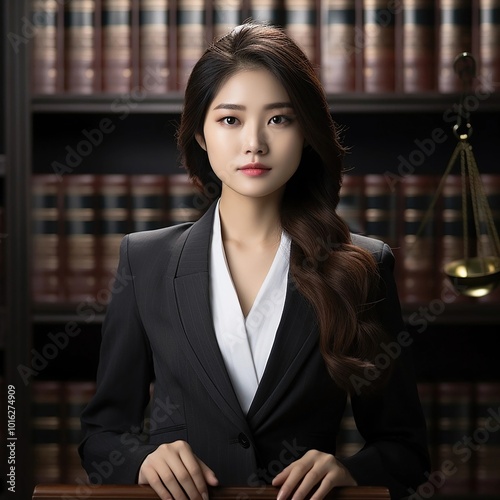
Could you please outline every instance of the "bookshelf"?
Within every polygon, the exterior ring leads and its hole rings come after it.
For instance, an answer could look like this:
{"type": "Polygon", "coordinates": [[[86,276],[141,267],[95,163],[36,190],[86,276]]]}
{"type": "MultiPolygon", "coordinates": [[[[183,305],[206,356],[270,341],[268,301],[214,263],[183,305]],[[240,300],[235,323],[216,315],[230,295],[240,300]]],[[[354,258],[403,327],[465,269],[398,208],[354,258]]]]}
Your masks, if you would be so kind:
{"type": "MultiPolygon", "coordinates": [[[[52,162],[64,162],[66,146],[75,146],[82,138],[82,131],[97,128],[103,119],[111,120],[117,129],[102,141],[89,156],[81,159],[73,174],[173,174],[179,171],[174,135],[183,103],[182,91],[145,95],[136,100],[121,93],[95,93],[84,95],[70,93],[30,94],[31,43],[20,43],[14,52],[4,33],[22,33],[24,20],[30,17],[30,0],[24,0],[2,5],[4,56],[8,71],[3,74],[5,101],[5,126],[0,128],[0,198],[5,200],[5,218],[8,237],[5,241],[7,307],[0,306],[0,318],[6,325],[3,340],[0,325],[0,350],[3,356],[3,369],[0,373],[6,383],[16,384],[17,431],[19,436],[16,467],[18,471],[17,492],[20,498],[30,498],[33,486],[32,405],[32,380],[25,385],[19,375],[19,365],[31,366],[31,350],[42,350],[50,335],[75,322],[82,330],[49,366],[40,371],[37,380],[85,381],[94,378],[104,310],[95,311],[91,316],[79,314],[74,304],[38,304],[33,302],[31,294],[33,237],[32,233],[31,182],[32,175],[52,173],[52,162]]],[[[335,120],[343,127],[344,140],[352,149],[345,162],[356,174],[383,174],[388,171],[397,172],[400,155],[407,157],[416,147],[415,140],[424,140],[436,129],[442,129],[446,137],[415,173],[425,175],[438,175],[443,171],[455,143],[452,133],[454,107],[460,95],[455,92],[444,94],[433,91],[407,94],[400,91],[374,93],[354,92],[329,93],[328,100],[335,120]]],[[[403,312],[415,339],[414,353],[419,380],[423,382],[455,381],[460,382],[500,381],[496,369],[496,353],[500,350],[498,303],[470,302],[447,304],[443,312],[428,320],[424,330],[419,333],[420,320],[411,325],[422,304],[403,303],[403,312]]],[[[477,100],[478,107],[471,113],[474,133],[471,139],[481,172],[500,175],[494,145],[500,136],[500,92],[477,100]]]]}

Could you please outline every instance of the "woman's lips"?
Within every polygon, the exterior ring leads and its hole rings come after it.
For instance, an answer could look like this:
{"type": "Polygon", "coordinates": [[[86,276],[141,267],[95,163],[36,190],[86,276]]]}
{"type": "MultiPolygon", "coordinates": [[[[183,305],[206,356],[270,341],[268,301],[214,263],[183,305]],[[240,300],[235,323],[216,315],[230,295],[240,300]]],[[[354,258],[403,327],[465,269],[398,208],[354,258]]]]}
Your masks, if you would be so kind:
{"type": "Polygon", "coordinates": [[[271,168],[259,163],[251,163],[239,168],[240,171],[244,174],[248,176],[254,177],[263,175],[270,171],[272,169],[271,168]]]}

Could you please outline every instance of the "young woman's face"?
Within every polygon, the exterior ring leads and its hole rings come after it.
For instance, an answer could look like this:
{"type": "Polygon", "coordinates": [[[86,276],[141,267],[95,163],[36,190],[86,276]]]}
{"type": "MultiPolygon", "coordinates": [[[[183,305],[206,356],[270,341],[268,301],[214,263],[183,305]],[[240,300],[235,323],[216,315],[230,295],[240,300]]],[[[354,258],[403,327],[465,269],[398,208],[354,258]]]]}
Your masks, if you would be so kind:
{"type": "Polygon", "coordinates": [[[277,79],[266,69],[241,70],[231,77],[221,88],[208,108],[204,124],[203,133],[196,136],[198,142],[207,152],[212,169],[223,184],[223,192],[229,189],[243,196],[254,197],[264,197],[281,191],[297,169],[300,162],[304,143],[304,137],[285,89],[277,79]]]}

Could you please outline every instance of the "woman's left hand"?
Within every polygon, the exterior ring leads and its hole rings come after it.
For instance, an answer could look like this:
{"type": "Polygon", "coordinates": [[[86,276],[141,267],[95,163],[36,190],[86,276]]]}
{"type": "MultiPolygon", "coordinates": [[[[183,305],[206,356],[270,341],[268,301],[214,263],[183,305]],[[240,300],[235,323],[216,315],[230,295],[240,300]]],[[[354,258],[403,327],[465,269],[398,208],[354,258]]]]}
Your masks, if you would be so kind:
{"type": "Polygon", "coordinates": [[[317,485],[317,488],[310,500],[318,500],[323,499],[328,492],[335,486],[356,486],[357,484],[349,472],[333,455],[314,450],[309,450],[303,457],[292,463],[274,478],[272,482],[273,486],[280,487],[277,500],[285,500],[289,499],[298,500],[303,500],[317,485]]]}

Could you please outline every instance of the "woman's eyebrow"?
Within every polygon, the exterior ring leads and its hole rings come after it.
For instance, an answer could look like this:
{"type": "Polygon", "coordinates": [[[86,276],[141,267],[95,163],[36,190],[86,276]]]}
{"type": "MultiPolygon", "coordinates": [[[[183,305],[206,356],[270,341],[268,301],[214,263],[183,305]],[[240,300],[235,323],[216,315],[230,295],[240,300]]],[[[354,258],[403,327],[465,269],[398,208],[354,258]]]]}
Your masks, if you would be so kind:
{"type": "MultiPolygon", "coordinates": [[[[236,104],[226,103],[221,103],[214,107],[213,110],[222,109],[235,110],[244,111],[246,110],[246,106],[236,104]]],[[[275,103],[271,103],[264,106],[264,109],[267,110],[287,108],[293,109],[293,105],[289,102],[277,102],[275,103]]]]}

